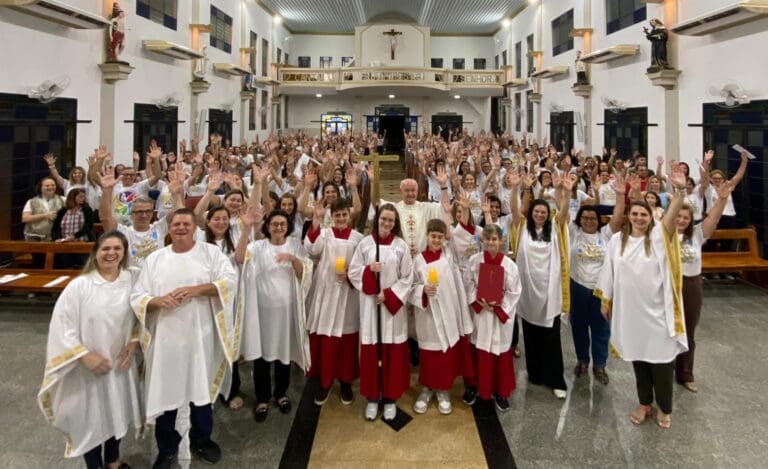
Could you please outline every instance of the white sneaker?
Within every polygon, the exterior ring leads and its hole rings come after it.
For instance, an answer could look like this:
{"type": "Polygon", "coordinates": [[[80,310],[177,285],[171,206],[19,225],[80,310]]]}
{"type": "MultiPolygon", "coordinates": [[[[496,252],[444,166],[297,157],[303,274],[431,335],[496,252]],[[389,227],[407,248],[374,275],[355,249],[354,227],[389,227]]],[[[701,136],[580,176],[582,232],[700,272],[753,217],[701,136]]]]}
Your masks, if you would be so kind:
{"type": "Polygon", "coordinates": [[[437,391],[436,393],[438,404],[438,409],[441,414],[446,415],[450,414],[452,411],[452,406],[450,396],[448,392],[444,391],[437,391]]]}
{"type": "Polygon", "coordinates": [[[365,412],[365,420],[372,421],[376,420],[378,412],[378,402],[373,401],[369,401],[366,407],[365,412]]]}
{"type": "Polygon", "coordinates": [[[557,399],[564,399],[567,397],[567,393],[566,390],[560,389],[553,389],[553,393],[557,399]]]}
{"type": "Polygon", "coordinates": [[[414,412],[418,414],[422,414],[426,413],[430,401],[434,393],[427,387],[423,387],[423,388],[416,400],[413,407],[414,412]]]}
{"type": "Polygon", "coordinates": [[[391,421],[395,418],[397,411],[396,405],[393,403],[388,403],[384,405],[384,409],[383,416],[384,420],[391,421]]]}

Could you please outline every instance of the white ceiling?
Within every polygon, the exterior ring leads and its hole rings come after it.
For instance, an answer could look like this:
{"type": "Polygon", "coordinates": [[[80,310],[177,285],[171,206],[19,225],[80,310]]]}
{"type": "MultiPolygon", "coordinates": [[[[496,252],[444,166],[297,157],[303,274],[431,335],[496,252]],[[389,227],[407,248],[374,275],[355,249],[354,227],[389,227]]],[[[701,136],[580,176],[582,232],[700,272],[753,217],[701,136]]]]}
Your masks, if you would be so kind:
{"type": "Polygon", "coordinates": [[[287,28],[295,33],[352,33],[355,27],[374,21],[383,19],[411,21],[429,27],[433,33],[444,34],[491,34],[499,28],[502,19],[518,12],[527,0],[257,0],[268,9],[282,17],[287,28]]]}

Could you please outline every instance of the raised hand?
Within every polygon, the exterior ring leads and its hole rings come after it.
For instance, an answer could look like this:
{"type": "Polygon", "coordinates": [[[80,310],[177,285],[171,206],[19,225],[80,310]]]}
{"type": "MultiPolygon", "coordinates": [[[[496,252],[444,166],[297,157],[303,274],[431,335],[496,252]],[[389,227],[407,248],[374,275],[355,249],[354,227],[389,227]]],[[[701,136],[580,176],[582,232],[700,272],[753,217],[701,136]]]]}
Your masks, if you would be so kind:
{"type": "Polygon", "coordinates": [[[575,174],[571,174],[562,178],[562,186],[566,191],[571,192],[578,178],[575,174]]]}
{"type": "Polygon", "coordinates": [[[626,192],[626,179],[622,173],[615,173],[615,179],[614,190],[617,196],[623,196],[626,192]]]}
{"type": "Polygon", "coordinates": [[[679,165],[676,165],[670,172],[669,179],[672,185],[677,189],[686,189],[686,179],[684,174],[679,165]]]}
{"type": "Polygon", "coordinates": [[[488,197],[484,195],[482,198],[481,207],[482,213],[486,215],[490,213],[491,208],[490,205],[490,201],[488,197]]]}
{"type": "Polygon", "coordinates": [[[523,185],[525,189],[529,189],[533,187],[535,184],[537,180],[536,175],[533,173],[528,173],[523,179],[523,185]]]}
{"type": "Polygon", "coordinates": [[[714,188],[717,194],[719,199],[728,199],[734,189],[734,187],[727,181],[714,188]]]}
{"type": "Polygon", "coordinates": [[[639,192],[641,189],[641,181],[638,175],[633,173],[628,178],[629,186],[630,184],[630,190],[639,192]]]}
{"type": "Polygon", "coordinates": [[[438,183],[440,187],[444,187],[447,185],[448,179],[448,175],[445,169],[444,165],[438,165],[436,168],[436,174],[435,178],[438,183]]]}
{"type": "Polygon", "coordinates": [[[661,166],[662,165],[664,164],[664,160],[663,156],[659,155],[656,159],[657,165],[661,166]]]}
{"type": "Polygon", "coordinates": [[[213,170],[209,175],[207,183],[207,191],[213,193],[217,191],[221,185],[221,181],[219,173],[213,170]]]}
{"type": "Polygon", "coordinates": [[[708,150],[704,155],[704,161],[708,163],[710,163],[711,162],[715,155],[714,151],[712,150],[708,150]]]}
{"type": "Polygon", "coordinates": [[[359,183],[359,177],[357,171],[353,168],[351,167],[350,166],[346,172],[346,179],[347,183],[351,185],[353,187],[358,187],[359,183]]]}
{"type": "Polygon", "coordinates": [[[99,184],[102,189],[108,189],[114,187],[116,183],[116,180],[113,167],[108,165],[102,167],[99,180],[99,184]]]}
{"type": "MultiPolygon", "coordinates": [[[[151,158],[156,159],[161,157],[162,155],[162,150],[153,139],[150,144],[148,155],[151,158]]],[[[135,153],[136,157],[138,157],[138,153],[135,153]]]]}
{"type": "Polygon", "coordinates": [[[56,158],[52,153],[48,153],[44,155],[43,158],[49,166],[51,166],[55,165],[56,159],[56,158]]]}
{"type": "Polygon", "coordinates": [[[563,177],[556,171],[551,175],[552,179],[552,184],[555,189],[559,188],[563,186],[563,177]]]}
{"type": "Polygon", "coordinates": [[[325,216],[326,210],[325,205],[323,200],[319,200],[314,203],[313,210],[313,218],[321,224],[325,216]]]}
{"type": "Polygon", "coordinates": [[[241,211],[240,215],[240,219],[245,226],[249,227],[255,224],[261,224],[263,220],[264,216],[264,207],[254,207],[248,206],[246,209],[241,211]]]}

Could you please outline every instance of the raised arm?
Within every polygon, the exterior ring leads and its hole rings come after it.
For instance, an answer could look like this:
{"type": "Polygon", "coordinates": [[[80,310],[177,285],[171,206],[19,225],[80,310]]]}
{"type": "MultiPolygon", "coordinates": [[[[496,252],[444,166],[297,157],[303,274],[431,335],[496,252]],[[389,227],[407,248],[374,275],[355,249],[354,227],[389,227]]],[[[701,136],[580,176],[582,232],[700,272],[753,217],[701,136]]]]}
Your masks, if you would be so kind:
{"type": "Polygon", "coordinates": [[[309,206],[309,196],[310,192],[314,187],[317,181],[317,173],[313,170],[308,170],[304,176],[304,184],[302,192],[298,199],[298,209],[300,214],[307,219],[312,217],[312,210],[309,206]]]}
{"type": "Polygon", "coordinates": [[[736,187],[740,183],[744,176],[746,172],[748,161],[748,157],[746,151],[740,154],[741,160],[739,167],[735,175],[728,181],[732,187],[736,187]]]}
{"type": "Polygon", "coordinates": [[[611,218],[609,222],[609,227],[614,234],[620,231],[624,220],[625,206],[626,205],[625,201],[626,183],[622,174],[617,174],[616,176],[614,189],[616,194],[615,200],[615,204],[611,218]]]}
{"type": "Polygon", "coordinates": [[[709,186],[709,173],[711,165],[711,162],[714,157],[714,151],[709,149],[704,155],[703,161],[699,166],[699,174],[700,178],[699,189],[699,193],[700,197],[705,198],[706,191],[709,186]]]}
{"type": "Polygon", "coordinates": [[[113,167],[107,165],[102,168],[99,184],[102,189],[102,193],[99,208],[99,216],[105,232],[113,230],[117,228],[117,223],[114,217],[112,203],[113,188],[116,183],[113,167]]]}
{"type": "Polygon", "coordinates": [[[726,182],[720,185],[716,190],[718,196],[715,202],[708,212],[707,215],[701,223],[704,239],[709,239],[716,229],[728,200],[729,197],[734,188],[731,184],[726,182]]]}
{"type": "Polygon", "coordinates": [[[58,171],[55,165],[56,157],[51,153],[46,153],[43,157],[47,164],[50,172],[50,176],[55,180],[57,184],[60,188],[65,189],[68,181],[61,176],[58,171]]]}
{"type": "Polygon", "coordinates": [[[152,170],[152,174],[148,176],[148,181],[149,187],[154,187],[162,176],[163,175],[161,167],[160,159],[162,152],[160,148],[155,144],[157,143],[152,142],[148,156],[149,161],[147,166],[151,166],[152,170]]]}
{"type": "Polygon", "coordinates": [[[198,202],[193,210],[197,226],[205,226],[205,214],[209,207],[212,199],[215,195],[215,193],[221,185],[220,172],[211,172],[208,177],[206,191],[202,198],[198,202]]]}
{"type": "Polygon", "coordinates": [[[555,195],[557,207],[557,211],[555,219],[561,227],[569,222],[569,207],[570,199],[574,184],[574,181],[566,175],[565,177],[553,174],[553,182],[555,186],[556,193],[555,195]]]}
{"type": "Polygon", "coordinates": [[[183,163],[178,162],[169,169],[168,178],[168,189],[172,196],[172,209],[166,215],[166,219],[170,220],[170,216],[178,209],[184,208],[185,204],[184,193],[184,185],[185,175],[183,163]]]}
{"type": "Polygon", "coordinates": [[[235,261],[239,264],[243,264],[245,260],[247,248],[249,241],[249,237],[247,233],[251,232],[254,226],[262,224],[264,213],[263,208],[248,207],[241,212],[240,219],[243,225],[243,232],[238,241],[235,251],[235,261]]]}
{"type": "Polygon", "coordinates": [[[674,196],[671,197],[667,212],[664,217],[662,222],[667,234],[670,235],[677,232],[676,227],[676,218],[686,195],[686,183],[685,176],[678,165],[671,166],[669,179],[674,188],[674,196]]]}
{"type": "Polygon", "coordinates": [[[362,207],[358,189],[359,181],[359,175],[353,166],[349,166],[345,176],[350,189],[352,200],[352,207],[350,211],[350,218],[355,221],[361,213],[362,207]]]}

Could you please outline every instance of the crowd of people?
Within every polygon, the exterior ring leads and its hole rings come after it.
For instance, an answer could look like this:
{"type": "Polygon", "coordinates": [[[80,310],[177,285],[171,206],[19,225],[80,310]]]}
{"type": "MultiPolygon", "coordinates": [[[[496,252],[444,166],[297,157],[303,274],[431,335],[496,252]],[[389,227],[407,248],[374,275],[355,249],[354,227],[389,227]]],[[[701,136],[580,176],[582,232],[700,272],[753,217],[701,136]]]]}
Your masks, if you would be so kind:
{"type": "Polygon", "coordinates": [[[176,154],[151,144],[144,161],[135,153],[133,166],[115,165],[106,147],[98,147],[88,160],[88,168],[72,167],[67,180],[57,172],[55,155],[44,156],[51,172],[22,211],[26,240],[63,242],[95,239],[93,250],[84,263],[84,272],[64,289],[53,311],[39,404],[50,423],[67,434],[66,457],[84,456],[88,467],[120,468],[119,443],[132,425],[137,431],[152,423],[159,453],[153,467],[171,467],[182,439],[175,426],[178,409],[190,407],[190,451],[211,464],[222,458],[219,446],[211,440],[214,405],[218,399],[234,412],[243,407],[240,364],[252,362],[255,397],[252,413],[257,423],[266,421],[272,401],[282,414],[293,407],[288,394],[292,362],[318,383],[314,403],[323,406],[337,380],[342,404],[352,404],[357,380],[366,420],[395,419],[397,402],[411,385],[411,365],[417,365],[420,393],[411,407],[416,414],[427,413],[434,397],[439,414],[452,413],[450,390],[463,377],[465,405],[490,399],[501,413],[507,410],[515,384],[515,358],[520,357],[518,315],[521,319],[528,381],[549,388],[558,400],[567,396],[560,330],[562,315],[568,314],[577,360],[573,373],[579,379],[591,369],[597,382],[608,385],[609,340],[622,359],[633,363],[639,404],[628,416],[637,425],[654,416],[660,428],[670,428],[674,380],[693,393],[698,390],[693,373],[696,328],[702,303],[701,250],[719,223],[735,223],[731,192],[746,172],[747,156],[732,179],[710,167],[714,154],[708,151],[699,163],[697,179],[685,163],[658,158],[653,172],[645,155],[619,155],[611,148],[596,156],[539,144],[531,138],[451,130],[448,136],[406,134],[406,157],[419,165],[421,178],[401,180],[399,202],[368,203],[362,190],[379,176],[355,158],[376,152],[377,135],[333,135],[320,139],[293,133],[235,147],[214,134],[206,146],[182,141],[176,154]],[[100,220],[105,233],[95,238],[93,220],[100,220]]]}

